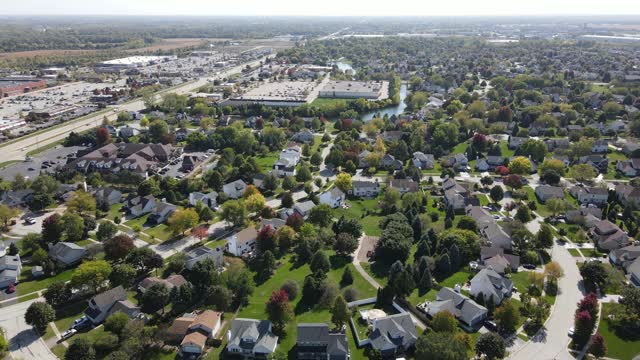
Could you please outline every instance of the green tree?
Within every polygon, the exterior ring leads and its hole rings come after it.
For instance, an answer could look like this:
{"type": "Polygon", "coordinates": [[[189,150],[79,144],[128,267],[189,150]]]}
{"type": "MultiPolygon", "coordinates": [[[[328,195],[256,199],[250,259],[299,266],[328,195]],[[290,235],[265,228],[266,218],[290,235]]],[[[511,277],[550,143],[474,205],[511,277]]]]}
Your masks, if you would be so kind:
{"type": "Polygon", "coordinates": [[[116,225],[109,221],[105,221],[100,224],[96,233],[96,237],[99,241],[103,241],[107,240],[111,238],[116,234],[118,229],[116,225]]]}
{"type": "Polygon", "coordinates": [[[2,223],[5,229],[9,229],[8,228],[11,222],[11,219],[17,217],[20,213],[19,209],[9,207],[3,204],[0,204],[0,223],[2,223]]]}
{"type": "Polygon", "coordinates": [[[335,182],[336,187],[337,187],[345,193],[352,188],[352,178],[350,174],[346,173],[341,173],[337,175],[335,182]]]}
{"type": "Polygon", "coordinates": [[[311,260],[310,268],[313,273],[321,272],[327,274],[330,270],[330,264],[328,256],[323,251],[319,250],[313,256],[311,260]]]}
{"type": "Polygon", "coordinates": [[[121,285],[126,288],[130,287],[136,277],[136,269],[132,265],[128,264],[117,264],[113,266],[112,271],[109,277],[110,283],[112,286],[116,286],[121,285]]]}
{"type": "Polygon", "coordinates": [[[71,286],[76,289],[88,288],[91,293],[94,293],[104,286],[105,282],[108,280],[112,270],[111,265],[107,262],[103,260],[95,260],[93,261],[88,261],[84,262],[74,271],[70,281],[71,286]]]}
{"type": "Polygon", "coordinates": [[[326,204],[320,204],[312,209],[309,214],[309,221],[312,223],[321,227],[328,227],[332,223],[333,217],[333,212],[330,206],[326,204]]]}
{"type": "Polygon", "coordinates": [[[189,208],[183,209],[178,209],[174,211],[171,215],[168,220],[168,227],[173,234],[176,235],[182,233],[183,235],[185,231],[197,225],[199,221],[199,217],[195,209],[189,208]]]}
{"type": "Polygon", "coordinates": [[[434,331],[439,332],[448,332],[452,333],[456,331],[458,326],[457,320],[454,315],[447,311],[441,311],[433,316],[430,326],[434,331]]]}
{"type": "Polygon", "coordinates": [[[537,247],[542,248],[551,248],[553,245],[554,235],[553,237],[553,232],[550,225],[546,224],[542,224],[536,236],[537,243],[537,247]]]}
{"type": "Polygon", "coordinates": [[[79,214],[88,214],[95,213],[96,207],[96,201],[94,197],[90,194],[86,192],[82,191],[76,191],[72,197],[66,203],[68,212],[69,211],[75,212],[79,214]]]}
{"type": "Polygon", "coordinates": [[[246,217],[247,212],[245,206],[241,202],[236,200],[234,200],[225,202],[222,206],[222,210],[221,219],[226,221],[230,223],[234,226],[240,226],[244,224],[246,217]]]}
{"type": "Polygon", "coordinates": [[[519,206],[516,213],[515,218],[521,222],[524,223],[530,222],[532,218],[531,215],[529,208],[525,206],[519,206]]]}
{"type": "Polygon", "coordinates": [[[337,255],[347,256],[352,254],[357,249],[358,245],[358,240],[350,234],[346,233],[341,233],[337,235],[335,244],[334,245],[334,249],[337,255]]]}
{"type": "Polygon", "coordinates": [[[142,296],[140,302],[142,311],[149,314],[154,313],[162,309],[163,314],[164,312],[164,308],[169,302],[169,296],[170,296],[168,288],[162,284],[154,284],[145,291],[142,296]]]}
{"type": "Polygon", "coordinates": [[[459,335],[448,332],[424,332],[418,339],[415,346],[415,360],[467,360],[469,357],[467,353],[468,349],[468,344],[465,343],[459,335]]]}
{"type": "Polygon", "coordinates": [[[494,317],[496,322],[501,330],[507,333],[512,333],[516,331],[517,327],[520,322],[520,315],[518,307],[510,300],[506,300],[495,310],[494,317]]]}
{"type": "Polygon", "coordinates": [[[272,293],[269,300],[266,305],[266,310],[269,320],[273,323],[274,331],[280,333],[283,331],[287,324],[294,316],[293,311],[289,302],[288,295],[284,290],[277,290],[272,293]]]}
{"type": "Polygon", "coordinates": [[[597,176],[597,172],[591,165],[587,164],[576,164],[570,167],[569,176],[573,178],[579,182],[585,182],[590,181],[597,176]]]}
{"type": "Polygon", "coordinates": [[[475,346],[476,355],[480,356],[484,355],[487,360],[501,359],[505,357],[506,353],[506,348],[504,340],[501,336],[497,334],[492,332],[488,332],[481,335],[478,339],[475,346]]]}
{"type": "Polygon", "coordinates": [[[44,302],[33,302],[28,308],[25,314],[25,322],[33,327],[39,334],[43,334],[45,331],[49,322],[55,321],[55,313],[53,308],[48,304],[44,302]]]}
{"type": "Polygon", "coordinates": [[[503,188],[499,185],[495,185],[497,186],[492,187],[490,191],[490,196],[494,203],[499,203],[504,197],[504,192],[503,188]]]}
{"type": "Polygon", "coordinates": [[[123,333],[123,332],[129,321],[129,317],[125,313],[121,312],[116,312],[108,317],[105,321],[104,325],[104,329],[120,337],[123,333]]]}
{"type": "Polygon", "coordinates": [[[84,233],[84,220],[80,215],[72,213],[66,212],[61,218],[62,225],[64,232],[67,241],[72,242],[76,242],[82,240],[84,233]]]}
{"type": "Polygon", "coordinates": [[[168,126],[166,122],[162,120],[155,120],[149,125],[148,132],[151,141],[155,143],[161,142],[165,139],[169,132],[168,126]]]}
{"type": "Polygon", "coordinates": [[[351,314],[345,300],[342,296],[337,296],[331,310],[332,317],[332,321],[337,328],[342,328],[342,326],[348,322],[351,314]]]}
{"type": "Polygon", "coordinates": [[[67,303],[70,299],[72,294],[71,292],[71,288],[61,281],[57,281],[48,286],[44,294],[44,297],[47,303],[54,307],[58,307],[62,305],[67,303]]]}
{"type": "Polygon", "coordinates": [[[112,260],[119,260],[125,258],[129,253],[129,252],[135,248],[134,241],[131,237],[125,234],[121,234],[111,238],[104,242],[104,249],[106,258],[112,260]]]}
{"type": "Polygon", "coordinates": [[[531,161],[527,158],[522,156],[518,156],[513,159],[509,164],[509,169],[510,173],[514,174],[525,175],[530,173],[532,169],[531,161]]]}

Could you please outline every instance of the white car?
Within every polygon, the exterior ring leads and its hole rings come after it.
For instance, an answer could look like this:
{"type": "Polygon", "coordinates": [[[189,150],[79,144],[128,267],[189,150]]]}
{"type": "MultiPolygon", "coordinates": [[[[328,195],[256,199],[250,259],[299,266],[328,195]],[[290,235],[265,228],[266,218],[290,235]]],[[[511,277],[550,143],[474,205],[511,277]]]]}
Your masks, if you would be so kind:
{"type": "Polygon", "coordinates": [[[571,337],[573,337],[575,333],[575,328],[573,327],[571,327],[568,332],[568,335],[571,337]]]}
{"type": "Polygon", "coordinates": [[[65,340],[71,337],[77,333],[77,330],[73,328],[71,328],[62,333],[61,336],[62,339],[65,340]]]}

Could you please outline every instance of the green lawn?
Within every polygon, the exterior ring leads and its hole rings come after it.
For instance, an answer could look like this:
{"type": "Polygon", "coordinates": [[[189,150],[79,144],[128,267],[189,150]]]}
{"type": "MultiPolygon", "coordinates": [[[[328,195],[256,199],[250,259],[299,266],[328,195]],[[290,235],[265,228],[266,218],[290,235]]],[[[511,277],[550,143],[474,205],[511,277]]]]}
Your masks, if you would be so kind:
{"type": "Polygon", "coordinates": [[[529,283],[528,277],[529,275],[529,271],[521,271],[519,272],[510,274],[512,280],[514,284],[514,287],[517,288],[520,293],[526,293],[527,289],[528,289],[529,283]]]}
{"type": "Polygon", "coordinates": [[[222,247],[223,249],[226,245],[227,241],[226,239],[222,239],[213,241],[207,243],[206,246],[212,249],[214,249],[218,247],[222,247]]]}
{"type": "Polygon", "coordinates": [[[272,152],[265,156],[261,156],[255,157],[256,162],[259,167],[264,171],[262,172],[267,172],[271,170],[273,168],[273,164],[276,162],[279,157],[279,153],[277,152],[272,152]]]}
{"type": "Polygon", "coordinates": [[[614,267],[608,263],[603,263],[607,273],[607,282],[604,289],[605,293],[610,294],[620,294],[627,280],[622,270],[618,269],[614,267]]]}
{"type": "Polygon", "coordinates": [[[121,216],[122,214],[121,210],[124,205],[125,204],[119,203],[112,205],[107,215],[107,218],[113,221],[114,220],[116,216],[121,216]]]}
{"type": "Polygon", "coordinates": [[[478,194],[477,196],[480,202],[480,205],[483,206],[487,206],[491,204],[491,201],[487,195],[483,194],[478,194]]]}
{"type": "Polygon", "coordinates": [[[377,212],[376,206],[378,202],[378,198],[372,199],[346,200],[349,207],[348,209],[340,208],[334,209],[334,215],[337,219],[343,215],[347,218],[352,219],[357,219],[363,227],[363,231],[366,235],[375,236],[381,236],[381,231],[378,225],[383,217],[378,215],[377,212]]]}
{"type": "Polygon", "coordinates": [[[18,297],[19,296],[27,294],[37,291],[45,289],[51,284],[58,281],[62,281],[65,282],[70,280],[74,269],[68,269],[52,277],[35,280],[30,280],[24,281],[19,283],[16,288],[18,297]]]}
{"type": "Polygon", "coordinates": [[[635,338],[628,338],[620,335],[615,330],[608,322],[607,317],[615,307],[620,306],[619,304],[611,303],[602,303],[602,314],[598,328],[598,333],[604,337],[607,349],[606,357],[627,360],[633,359],[640,351],[640,336],[636,336],[635,338]]]}
{"type": "Polygon", "coordinates": [[[83,316],[84,311],[87,307],[87,301],[80,301],[56,310],[56,320],[54,321],[59,331],[62,332],[70,328],[74,321],[79,318],[83,316]]]}
{"type": "Polygon", "coordinates": [[[466,141],[457,145],[452,149],[451,153],[454,154],[461,154],[465,152],[468,146],[467,142],[466,141]]]}
{"type": "MultiPolygon", "coordinates": [[[[310,273],[309,266],[306,265],[296,268],[290,261],[292,257],[288,256],[279,260],[282,264],[275,272],[270,279],[257,287],[248,301],[248,305],[239,312],[237,316],[241,318],[267,318],[265,311],[265,303],[273,291],[278,290],[283,283],[288,280],[292,280],[297,281],[301,290],[304,281],[304,277],[310,273]]],[[[288,325],[285,331],[286,335],[282,337],[277,351],[285,354],[291,350],[295,344],[297,331],[296,324],[306,322],[322,322],[331,324],[331,316],[328,309],[308,309],[299,307],[300,295],[291,302],[296,314],[295,320],[288,325]]],[[[327,278],[338,283],[346,265],[351,268],[354,279],[353,287],[358,290],[361,298],[375,296],[376,291],[370,284],[360,277],[353,267],[351,263],[346,264],[332,256],[332,268],[327,278]]]]}
{"type": "Polygon", "coordinates": [[[146,223],[148,218],[151,214],[146,214],[139,217],[126,221],[124,224],[132,228],[137,225],[141,228],[143,228],[144,224],[146,223]]]}
{"type": "Polygon", "coordinates": [[[543,217],[547,217],[552,215],[552,213],[548,210],[544,204],[540,202],[535,194],[534,190],[529,186],[524,186],[523,189],[527,192],[528,196],[528,200],[534,200],[536,203],[536,208],[535,212],[541,216],[543,217]]]}
{"type": "MultiPolygon", "coordinates": [[[[462,270],[455,273],[446,279],[445,279],[437,284],[441,287],[445,287],[454,288],[456,284],[463,285],[469,280],[470,273],[466,270],[462,270]]],[[[412,293],[407,299],[412,305],[416,306],[426,300],[432,301],[436,299],[436,295],[438,291],[435,288],[424,294],[420,294],[416,288],[412,293]]]]}
{"type": "Polygon", "coordinates": [[[327,98],[316,98],[310,105],[318,107],[322,110],[329,109],[333,107],[336,103],[341,102],[347,103],[350,102],[355,101],[355,99],[347,99],[327,98]]]}
{"type": "Polygon", "coordinates": [[[500,141],[500,143],[501,155],[504,157],[510,157],[514,156],[515,152],[514,150],[509,149],[508,145],[508,141],[500,141]]]}
{"type": "Polygon", "coordinates": [[[166,241],[172,238],[172,232],[168,230],[168,226],[165,224],[160,224],[156,226],[145,230],[144,229],[144,233],[145,233],[150,236],[150,237],[155,238],[161,241],[166,241]]]}

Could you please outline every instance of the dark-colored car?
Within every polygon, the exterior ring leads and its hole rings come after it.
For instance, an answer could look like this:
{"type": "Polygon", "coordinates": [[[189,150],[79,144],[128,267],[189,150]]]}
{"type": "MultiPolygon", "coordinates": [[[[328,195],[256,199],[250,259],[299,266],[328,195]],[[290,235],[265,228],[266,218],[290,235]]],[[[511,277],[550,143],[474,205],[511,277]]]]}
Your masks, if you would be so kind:
{"type": "Polygon", "coordinates": [[[485,320],[484,325],[488,330],[493,331],[497,331],[498,328],[496,323],[492,321],[488,320],[485,320]]]}
{"type": "Polygon", "coordinates": [[[14,293],[16,291],[16,287],[15,284],[12,284],[7,287],[6,292],[8,294],[14,293]]]}
{"type": "Polygon", "coordinates": [[[533,264],[522,264],[523,268],[530,270],[532,270],[536,269],[536,266],[533,264]]]}

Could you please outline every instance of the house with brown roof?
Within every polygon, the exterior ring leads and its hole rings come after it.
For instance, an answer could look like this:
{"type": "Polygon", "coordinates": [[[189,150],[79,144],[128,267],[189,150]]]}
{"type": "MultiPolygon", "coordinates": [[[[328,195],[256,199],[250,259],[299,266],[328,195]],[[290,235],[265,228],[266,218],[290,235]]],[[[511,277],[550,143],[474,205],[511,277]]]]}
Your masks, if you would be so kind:
{"type": "Polygon", "coordinates": [[[227,242],[228,246],[228,251],[232,254],[236,256],[241,256],[249,253],[255,250],[258,232],[254,227],[250,226],[234,234],[229,237],[227,242]]]}
{"type": "Polygon", "coordinates": [[[169,290],[171,290],[176,287],[179,287],[187,283],[187,280],[181,275],[177,274],[173,274],[165,279],[160,278],[156,277],[148,277],[142,280],[138,286],[138,290],[142,293],[146,292],[148,289],[154,285],[159,284],[165,287],[169,290]]]}
{"type": "Polygon", "coordinates": [[[595,223],[594,227],[591,231],[591,234],[597,245],[600,249],[609,251],[622,248],[628,245],[629,239],[628,235],[624,232],[615,224],[607,220],[602,220],[595,223]]]}
{"type": "Polygon", "coordinates": [[[167,332],[171,340],[178,342],[181,338],[180,347],[182,355],[199,355],[203,353],[207,340],[215,337],[220,329],[222,314],[211,310],[206,310],[198,314],[192,313],[185,314],[173,321],[167,332]]]}

